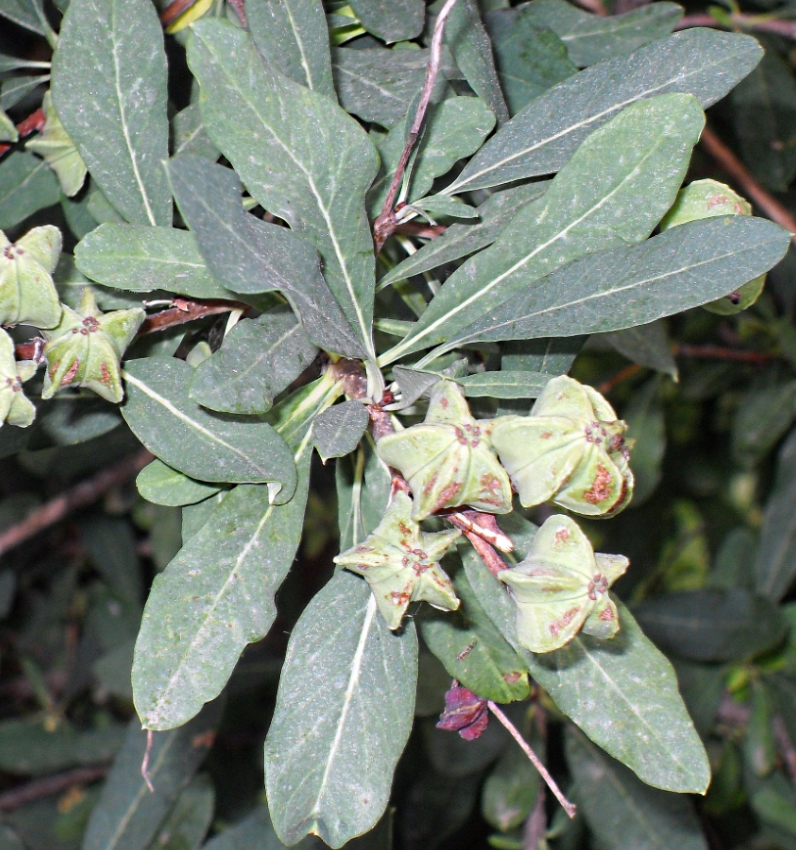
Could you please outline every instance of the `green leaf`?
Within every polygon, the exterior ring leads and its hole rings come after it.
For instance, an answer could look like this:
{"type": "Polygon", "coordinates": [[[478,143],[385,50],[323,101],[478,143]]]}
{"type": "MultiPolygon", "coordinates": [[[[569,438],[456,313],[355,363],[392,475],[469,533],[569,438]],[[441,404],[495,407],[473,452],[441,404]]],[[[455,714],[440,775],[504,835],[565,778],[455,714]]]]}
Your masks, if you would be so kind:
{"type": "Polygon", "coordinates": [[[43,160],[26,151],[15,150],[6,155],[0,163],[0,230],[11,228],[39,210],[57,203],[61,196],[60,187],[54,173],[43,160]]]}
{"type": "Polygon", "coordinates": [[[745,468],[753,468],[774,447],[788,430],[796,412],[796,381],[788,381],[760,389],[753,389],[742,396],[733,419],[731,433],[733,459],[745,468]]]}
{"type": "Polygon", "coordinates": [[[368,411],[361,401],[351,400],[329,408],[316,418],[313,428],[313,440],[324,463],[330,458],[344,456],[354,451],[358,445],[369,423],[368,411]]]}
{"type": "Polygon", "coordinates": [[[345,110],[356,115],[366,121],[372,121],[390,128],[402,122],[412,101],[422,87],[429,58],[429,50],[389,50],[382,48],[353,49],[349,48],[338,48],[332,51],[334,78],[340,101],[345,110]]]}
{"type": "Polygon", "coordinates": [[[286,228],[264,222],[245,212],[240,202],[240,182],[235,172],[194,157],[185,156],[170,162],[168,172],[180,211],[194,233],[199,250],[212,273],[230,289],[243,293],[258,293],[279,289],[289,300],[301,319],[308,336],[324,349],[354,356],[362,355],[363,350],[321,273],[317,253],[309,242],[286,228]]]}
{"type": "Polygon", "coordinates": [[[472,219],[478,217],[477,210],[457,198],[438,194],[422,198],[411,204],[412,208],[423,211],[430,217],[446,216],[454,218],[472,219]]]}
{"type": "Polygon", "coordinates": [[[550,185],[548,180],[514,187],[494,193],[476,208],[480,218],[478,223],[457,223],[452,225],[440,236],[430,241],[414,254],[406,258],[384,276],[379,283],[379,289],[416,274],[420,274],[473,253],[492,244],[501,232],[521,208],[540,197],[550,185]]]}
{"type": "Polygon", "coordinates": [[[294,498],[282,505],[271,504],[266,486],[240,486],[231,491],[201,529],[193,535],[154,583],[146,606],[137,642],[132,675],[135,705],[145,728],[163,730],[181,726],[221,692],[246,645],[265,636],[276,618],[275,594],[293,562],[303,526],[309,476],[309,448],[305,444],[295,457],[300,467],[300,482],[294,498]]]}
{"type": "Polygon", "coordinates": [[[174,157],[184,154],[202,157],[214,162],[219,158],[220,153],[210,141],[203,123],[199,103],[192,103],[172,117],[173,154],[174,157]]]}
{"type": "Polygon", "coordinates": [[[773,267],[788,249],[790,234],[765,219],[734,216],[701,220],[674,228],[637,246],[615,248],[584,257],[552,273],[526,293],[520,293],[506,300],[489,314],[458,333],[446,344],[446,348],[472,341],[515,339],[603,332],[639,325],[709,302],[773,267]]]}
{"type": "Polygon", "coordinates": [[[153,227],[140,225],[105,223],[90,232],[75,248],[75,262],[79,270],[88,277],[103,285],[130,292],[148,292],[160,289],[193,298],[229,298],[230,292],[216,280],[206,266],[191,232],[169,227],[153,227]]]}
{"type": "Polygon", "coordinates": [[[169,226],[172,222],[172,202],[161,162],[168,157],[167,67],[162,30],[155,7],[147,0],[75,0],[70,3],[63,22],[52,70],[53,101],[60,119],[77,148],[93,179],[122,216],[132,223],[169,226]],[[91,108],[87,108],[86,93],[91,92],[91,108]]]}
{"type": "Polygon", "coordinates": [[[366,538],[380,522],[390,500],[392,479],[389,469],[367,442],[363,442],[355,457],[347,457],[336,463],[336,483],[338,507],[338,522],[340,537],[340,550],[345,551],[366,538]]]}
{"type": "Polygon", "coordinates": [[[393,410],[400,410],[411,406],[440,380],[440,375],[436,373],[417,370],[396,366],[393,370],[393,376],[400,391],[400,400],[387,408],[393,410]]]}
{"type": "Polygon", "coordinates": [[[788,625],[771,602],[741,589],[728,590],[707,589],[696,591],[659,595],[634,607],[634,613],[647,635],[664,649],[692,660],[707,662],[739,661],[762,653],[776,646],[785,635],[788,625]]]}
{"type": "Polygon", "coordinates": [[[631,55],[599,63],[561,83],[533,101],[498,132],[467,165],[460,176],[444,191],[450,194],[555,172],[563,166],[588,134],[633,102],[671,92],[692,93],[705,108],[720,99],[760,61],[761,49],[755,38],[696,28],[676,34],[643,47],[631,55]]]}
{"type": "Polygon", "coordinates": [[[196,719],[179,729],[162,734],[154,734],[148,763],[149,777],[155,792],[148,791],[141,769],[147,746],[147,735],[136,718],[131,722],[126,738],[101,793],[99,801],[92,812],[83,841],[82,850],[145,850],[155,836],[162,821],[205,757],[212,742],[221,711],[219,702],[207,707],[196,719]]]}
{"type": "MultiPolygon", "coordinates": [[[[0,54],[0,73],[4,73],[20,69],[32,69],[49,70],[51,63],[44,61],[33,61],[4,54],[0,54]]],[[[3,2],[0,2],[0,15],[7,16],[3,2]]],[[[15,0],[6,0],[6,2],[15,2],[15,0]]]]}
{"type": "Polygon", "coordinates": [[[254,45],[244,31],[219,20],[207,20],[196,23],[188,49],[189,64],[201,86],[200,104],[209,136],[235,168],[249,191],[267,210],[284,219],[314,245],[322,256],[324,277],[368,353],[373,353],[371,334],[375,272],[373,244],[364,204],[365,193],[377,171],[377,154],[372,142],[355,120],[323,96],[307,90],[263,65],[254,45]],[[275,172],[280,174],[279,182],[272,179],[275,172]]]}
{"type": "MultiPolygon", "coordinates": [[[[449,171],[458,161],[475,153],[496,124],[494,115],[480,99],[469,97],[452,97],[430,107],[422,136],[417,146],[412,168],[407,200],[412,201],[425,195],[431,190],[434,180],[449,171]]],[[[379,175],[368,192],[368,207],[373,217],[379,214],[404,148],[408,131],[407,122],[414,120],[414,112],[409,112],[405,121],[396,125],[379,145],[379,151],[382,161],[379,175]]]]}
{"type": "Polygon", "coordinates": [[[378,613],[374,599],[366,583],[346,570],[337,574],[312,600],[292,631],[279,687],[276,707],[265,745],[266,790],[275,828],[281,840],[290,845],[312,831],[335,849],[374,826],[387,805],[395,767],[412,727],[417,671],[417,638],[411,620],[401,634],[392,634],[378,613]],[[320,689],[315,677],[306,675],[309,669],[324,670],[324,686],[320,689]]]}
{"type": "Polygon", "coordinates": [[[577,779],[577,796],[578,802],[595,837],[601,844],[614,850],[707,850],[707,845],[692,803],[687,797],[664,792],[643,784],[625,767],[609,757],[576,730],[568,727],[566,731],[566,756],[571,772],[577,779]]]}
{"type": "Polygon", "coordinates": [[[25,29],[40,35],[46,35],[51,31],[41,4],[38,0],[0,0],[0,16],[7,18],[25,29]]]}
{"type": "Polygon", "coordinates": [[[762,183],[773,191],[786,191],[796,172],[796,147],[792,144],[796,133],[796,84],[788,64],[772,45],[768,45],[762,60],[731,94],[732,118],[743,159],[762,183]]]}
{"type": "Polygon", "coordinates": [[[796,513],[793,509],[796,499],[796,432],[791,432],[778,454],[776,476],[773,490],[766,505],[757,556],[754,567],[756,593],[768,599],[778,602],[787,593],[796,575],[796,513]]]}
{"type": "MultiPolygon", "coordinates": [[[[462,602],[457,612],[439,612],[425,607],[419,620],[421,634],[429,649],[443,664],[450,676],[481,697],[502,703],[526,699],[529,694],[527,667],[494,626],[480,604],[462,569],[454,579],[455,592],[462,602]]],[[[446,558],[442,566],[450,572],[458,557],[454,555],[446,558]]]]}
{"type": "MultiPolygon", "coordinates": [[[[2,104],[0,101],[0,141],[5,142],[15,142],[19,139],[19,134],[11,118],[2,111],[2,104]]],[[[2,84],[0,84],[0,91],[2,91],[2,84]]]]}
{"type": "Polygon", "coordinates": [[[208,498],[219,491],[219,486],[210,484],[192,479],[165,464],[160,460],[156,459],[141,470],[136,479],[136,486],[142,497],[153,503],[168,506],[180,506],[194,504],[208,498]]]}
{"type": "Polygon", "coordinates": [[[149,850],[194,850],[200,846],[212,820],[215,804],[215,791],[209,778],[205,774],[194,778],[188,786],[183,790],[151,843],[149,850]]]}
{"type": "Polygon", "coordinates": [[[534,0],[523,13],[534,25],[547,27],[557,34],[566,47],[570,58],[576,65],[583,67],[630,52],[653,40],[665,38],[675,28],[683,14],[682,6],[662,0],[621,14],[606,16],[591,14],[562,0],[534,0]]]}
{"type": "Polygon", "coordinates": [[[336,95],[332,75],[328,28],[321,0],[250,0],[246,8],[247,23],[255,44],[266,61],[296,83],[336,100],[336,95]]]}
{"type": "MultiPolygon", "coordinates": [[[[620,631],[616,637],[605,641],[587,636],[578,636],[562,649],[541,656],[520,651],[537,683],[546,690],[561,711],[572,719],[595,743],[629,767],[647,784],[670,791],[704,793],[710,779],[710,769],[702,743],[693,726],[677,689],[676,676],[670,663],[645,636],[628,610],[618,602],[620,631]]],[[[514,604],[477,555],[467,552],[464,557],[465,570],[473,588],[489,617],[516,649],[514,604]]]]}
{"type": "Polygon", "coordinates": [[[202,409],[189,395],[189,386],[194,373],[187,363],[172,358],[154,357],[127,362],[124,374],[128,397],[122,411],[127,424],[146,447],[167,464],[193,478],[205,481],[240,483],[280,482],[282,499],[289,498],[295,488],[296,476],[292,456],[283,439],[265,422],[240,420],[213,414],[202,409]]]}
{"type": "Polygon", "coordinates": [[[782,787],[783,783],[770,780],[753,793],[751,800],[751,807],[763,822],[784,831],[788,836],[796,836],[796,816],[789,791],[782,787]]]}
{"type": "Polygon", "coordinates": [[[456,63],[474,92],[487,104],[494,113],[499,125],[505,124],[509,118],[509,112],[505,102],[495,66],[490,39],[481,20],[477,0],[460,0],[450,12],[444,34],[445,41],[450,48],[456,63]]]}
{"type": "Polygon", "coordinates": [[[631,466],[634,476],[634,493],[629,508],[638,507],[650,497],[657,487],[663,474],[662,465],[666,447],[666,431],[663,411],[660,401],[660,381],[656,376],[638,389],[622,412],[622,418],[628,423],[628,431],[634,441],[631,451],[631,466]]]}
{"type": "Polygon", "coordinates": [[[463,388],[466,396],[471,397],[489,397],[507,399],[530,398],[537,398],[553,375],[543,372],[521,371],[505,371],[476,373],[457,380],[463,388]]]}
{"type": "MultiPolygon", "coordinates": [[[[661,322],[648,323],[605,334],[603,338],[616,350],[632,362],[670,375],[674,381],[678,380],[678,373],[665,325],[661,322]]],[[[639,498],[637,489],[634,498],[639,498]]]]}
{"type": "MultiPolygon", "coordinates": [[[[410,352],[445,340],[480,316],[490,318],[494,310],[514,292],[525,291],[530,283],[578,257],[620,244],[639,242],[646,238],[674,200],[687,168],[691,151],[704,125],[704,115],[693,96],[672,94],[633,104],[593,133],[558,174],[542,198],[520,210],[493,245],[464,264],[445,283],[409,335],[381,359],[388,363],[410,352]]],[[[551,293],[551,287],[539,287],[540,291],[551,293]]],[[[585,328],[565,333],[583,333],[585,328]]],[[[559,303],[557,288],[553,298],[559,303]]]]}
{"type": "Polygon", "coordinates": [[[367,31],[388,43],[414,39],[422,32],[425,16],[425,5],[423,0],[351,0],[350,4],[361,24],[367,31]]]}
{"type": "MultiPolygon", "coordinates": [[[[15,76],[3,81],[0,85],[0,109],[7,110],[11,108],[40,85],[49,81],[49,75],[33,75],[31,76],[15,76]]],[[[17,141],[14,137],[13,141],[17,141]]]]}
{"type": "MultiPolygon", "coordinates": [[[[270,850],[281,850],[284,846],[276,836],[268,810],[267,805],[259,805],[246,817],[209,841],[203,846],[203,850],[270,850]]],[[[319,848],[319,840],[314,837],[309,837],[297,845],[297,850],[308,850],[312,847],[319,848]]]]}
{"type": "Polygon", "coordinates": [[[270,409],[274,398],[294,381],[315,358],[317,351],[289,309],[278,308],[253,319],[244,319],[238,322],[224,339],[221,348],[197,367],[190,384],[190,396],[202,406],[221,412],[235,414],[254,414],[263,413],[270,409]]]}
{"type": "Polygon", "coordinates": [[[534,99],[556,84],[577,73],[577,68],[567,56],[567,48],[551,29],[543,28],[536,23],[534,13],[536,2],[514,9],[496,11],[485,16],[485,24],[491,38],[499,77],[509,110],[513,116],[534,99]]]}
{"type": "Polygon", "coordinates": [[[118,599],[139,610],[143,590],[140,566],[136,552],[136,541],[130,524],[126,519],[99,514],[88,517],[80,523],[81,538],[86,548],[89,559],[118,599]]]}
{"type": "MultiPolygon", "coordinates": [[[[537,799],[540,775],[523,751],[518,746],[508,745],[484,784],[481,807],[484,818],[494,827],[504,832],[521,826],[531,811],[537,799]]],[[[544,743],[536,734],[530,742],[537,755],[544,750],[544,743]]]]}

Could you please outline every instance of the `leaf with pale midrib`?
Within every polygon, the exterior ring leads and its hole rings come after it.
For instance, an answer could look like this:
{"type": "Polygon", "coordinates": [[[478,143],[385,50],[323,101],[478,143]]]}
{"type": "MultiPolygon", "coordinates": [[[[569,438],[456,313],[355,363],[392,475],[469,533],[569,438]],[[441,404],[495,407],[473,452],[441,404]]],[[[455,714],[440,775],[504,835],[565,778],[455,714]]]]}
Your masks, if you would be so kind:
{"type": "Polygon", "coordinates": [[[372,331],[373,301],[375,285],[375,260],[370,226],[365,213],[365,194],[377,171],[378,155],[372,142],[355,120],[326,98],[295,83],[264,64],[247,32],[217,19],[195,23],[188,47],[188,62],[201,87],[200,105],[208,135],[234,166],[250,193],[269,211],[288,222],[317,248],[322,258],[325,279],[367,352],[373,354],[372,331]]]}
{"type": "Polygon", "coordinates": [[[696,28],[670,36],[643,47],[631,55],[599,63],[561,83],[533,101],[498,132],[467,165],[460,176],[444,191],[448,194],[497,185],[536,175],[550,174],[560,169],[587,135],[634,101],[671,92],[692,93],[704,108],[719,100],[760,61],[762,50],[753,37],[696,28]]]}
{"type": "Polygon", "coordinates": [[[172,222],[171,194],[162,168],[162,161],[168,157],[167,68],[162,29],[154,6],[146,0],[76,0],[70,3],[64,19],[52,68],[53,103],[66,130],[78,149],[92,177],[116,209],[131,223],[171,226],[172,222]],[[90,109],[85,100],[90,91],[90,109]]]}
{"type": "Polygon", "coordinates": [[[310,831],[320,836],[330,847],[339,848],[350,839],[371,829],[380,818],[389,798],[395,766],[412,727],[417,671],[417,640],[414,625],[410,619],[399,633],[390,632],[377,610],[375,601],[366,583],[350,573],[342,570],[310,602],[292,631],[278,691],[276,707],[265,745],[266,789],[276,831],[283,843],[294,844],[310,831]]]}

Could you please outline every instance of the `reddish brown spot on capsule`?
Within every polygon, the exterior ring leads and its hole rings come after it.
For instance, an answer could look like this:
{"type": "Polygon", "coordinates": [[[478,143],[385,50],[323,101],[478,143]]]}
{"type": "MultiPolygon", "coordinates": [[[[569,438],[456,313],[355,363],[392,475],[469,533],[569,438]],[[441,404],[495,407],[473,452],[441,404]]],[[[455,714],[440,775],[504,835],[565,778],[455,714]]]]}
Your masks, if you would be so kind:
{"type": "Polygon", "coordinates": [[[554,637],[557,637],[561,630],[570,624],[580,611],[580,607],[576,607],[566,612],[565,613],[560,620],[552,622],[549,626],[549,630],[554,637]]]}
{"type": "Polygon", "coordinates": [[[606,608],[600,613],[599,618],[602,621],[608,622],[614,620],[614,612],[610,606],[606,606],[606,608]]]}
{"type": "Polygon", "coordinates": [[[590,489],[584,492],[583,496],[584,500],[592,504],[597,504],[607,499],[610,495],[610,489],[613,479],[609,471],[600,464],[597,468],[597,473],[590,489]]]}
{"type": "Polygon", "coordinates": [[[78,372],[80,365],[79,359],[75,359],[69,369],[64,375],[61,381],[61,386],[66,385],[72,382],[75,378],[78,372]]]}
{"type": "Polygon", "coordinates": [[[556,532],[555,536],[555,540],[557,544],[564,544],[571,536],[569,531],[566,527],[562,527],[556,532]]]}

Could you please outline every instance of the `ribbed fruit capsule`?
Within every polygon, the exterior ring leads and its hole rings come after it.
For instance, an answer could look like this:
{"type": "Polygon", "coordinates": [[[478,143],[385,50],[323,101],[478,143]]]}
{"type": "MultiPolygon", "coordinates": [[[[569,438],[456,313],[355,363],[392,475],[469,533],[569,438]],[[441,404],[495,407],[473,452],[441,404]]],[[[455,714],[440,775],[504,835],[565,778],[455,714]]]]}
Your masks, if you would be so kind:
{"type": "Polygon", "coordinates": [[[144,309],[136,308],[102,313],[97,306],[91,289],[85,288],[77,311],[64,305],[62,321],[53,330],[43,332],[48,341],[43,352],[47,362],[42,398],[51,398],[58,389],[65,387],[87,387],[109,401],[117,403],[123,399],[123,388],[120,373],[121,357],[145,318],[144,309]]]}
{"type": "Polygon", "coordinates": [[[414,501],[413,519],[419,520],[445,508],[467,505],[481,511],[498,514],[511,512],[511,485],[492,448],[490,437],[491,421],[475,421],[463,394],[455,383],[443,379],[432,389],[428,411],[423,423],[384,437],[377,442],[377,453],[384,462],[401,472],[411,488],[414,501]]]}
{"type": "Polygon", "coordinates": [[[27,427],[34,421],[36,413],[35,407],[22,391],[22,384],[33,376],[36,370],[36,363],[32,361],[16,361],[13,341],[5,331],[0,330],[0,426],[5,422],[18,427],[27,427]]]}
{"type": "Polygon", "coordinates": [[[0,230],[0,325],[7,326],[25,324],[44,329],[56,327],[61,317],[61,305],[51,276],[57,264],[61,252],[62,236],[59,228],[49,225],[32,229],[15,243],[11,243],[0,230]]]}
{"type": "Polygon", "coordinates": [[[516,625],[518,641],[525,648],[536,653],[550,652],[564,646],[581,630],[586,634],[603,639],[613,638],[619,630],[618,611],[607,590],[627,569],[629,562],[624,556],[595,554],[590,543],[573,519],[560,514],[549,518],[537,532],[528,555],[517,567],[500,572],[497,577],[507,585],[517,607],[516,625]]]}
{"type": "Polygon", "coordinates": [[[492,442],[518,493],[521,504],[527,508],[551,500],[562,507],[586,516],[602,516],[616,513],[628,504],[632,494],[633,477],[628,464],[629,454],[625,441],[626,423],[618,419],[610,404],[596,391],[567,376],[560,376],[551,380],[545,387],[528,416],[509,416],[496,418],[491,426],[492,442]]]}
{"type": "Polygon", "coordinates": [[[452,583],[439,564],[439,560],[461,534],[457,530],[426,534],[412,518],[412,501],[406,493],[398,491],[377,528],[363,541],[335,558],[335,562],[364,577],[373,592],[378,608],[391,630],[399,628],[404,614],[410,602],[422,600],[442,610],[456,610],[459,605],[452,583]]]}

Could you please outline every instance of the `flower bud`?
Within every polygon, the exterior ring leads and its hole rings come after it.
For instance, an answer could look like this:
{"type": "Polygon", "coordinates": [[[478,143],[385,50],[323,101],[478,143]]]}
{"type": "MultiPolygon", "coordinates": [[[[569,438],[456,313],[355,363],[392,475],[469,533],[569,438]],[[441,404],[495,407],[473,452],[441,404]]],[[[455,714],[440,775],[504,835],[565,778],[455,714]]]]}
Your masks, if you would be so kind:
{"type": "Polygon", "coordinates": [[[398,491],[377,528],[363,541],[335,558],[335,562],[364,577],[373,592],[378,608],[390,629],[397,629],[410,602],[422,600],[439,609],[454,610],[460,605],[452,584],[438,562],[444,553],[461,534],[457,530],[435,533],[424,533],[411,517],[412,501],[406,493],[398,491]]]}
{"type": "MultiPolygon", "coordinates": [[[[706,218],[725,215],[752,215],[752,207],[746,200],[724,184],[712,179],[705,179],[693,182],[680,190],[673,206],[661,223],[660,228],[662,232],[672,227],[689,222],[706,218]]],[[[764,274],[744,284],[735,291],[724,297],[703,305],[706,310],[721,315],[729,315],[742,311],[756,302],[762,292],[766,278],[764,274]]]]}
{"type": "Polygon", "coordinates": [[[423,423],[381,438],[376,445],[378,455],[385,463],[399,470],[409,484],[414,498],[413,518],[418,521],[444,508],[466,505],[485,512],[499,514],[511,512],[511,486],[505,471],[492,450],[489,431],[492,422],[475,420],[459,387],[453,382],[442,380],[432,390],[427,415],[423,423]]]}
{"type": "Polygon", "coordinates": [[[90,288],[85,288],[76,312],[64,304],[62,320],[55,329],[43,332],[48,341],[43,352],[48,364],[41,398],[50,398],[59,389],[66,386],[87,387],[109,401],[117,403],[124,397],[120,373],[121,357],[145,318],[145,310],[138,308],[112,311],[106,314],[99,311],[90,288]]]}
{"type": "Polygon", "coordinates": [[[551,500],[562,507],[583,515],[598,516],[616,513],[628,504],[633,491],[633,477],[628,464],[629,455],[624,438],[627,424],[618,419],[608,402],[596,391],[567,376],[559,376],[548,382],[528,417],[510,416],[496,418],[492,426],[492,442],[518,493],[521,504],[528,508],[551,500]]]}
{"type": "Polygon", "coordinates": [[[603,639],[613,638],[619,630],[618,611],[607,590],[627,569],[629,562],[624,556],[595,554],[589,541],[575,522],[569,517],[557,515],[549,518],[537,532],[528,555],[516,568],[501,571],[497,577],[508,586],[517,607],[516,629],[519,643],[528,650],[537,653],[551,652],[564,646],[581,630],[586,634],[603,639]]]}
{"type": "Polygon", "coordinates": [[[26,324],[41,328],[51,328],[58,324],[61,317],[61,306],[51,275],[57,264],[62,245],[61,231],[53,225],[33,228],[13,245],[0,230],[0,325],[7,326],[26,324]]]}
{"type": "Polygon", "coordinates": [[[63,126],[54,109],[49,89],[43,97],[43,109],[45,116],[45,124],[37,137],[26,144],[26,148],[41,156],[56,174],[64,194],[70,197],[74,195],[82,188],[87,172],[87,168],[80,154],[63,126]]]}
{"type": "Polygon", "coordinates": [[[5,331],[0,330],[0,426],[5,422],[20,427],[27,427],[35,420],[36,410],[31,401],[27,398],[22,390],[22,384],[33,376],[36,370],[36,363],[32,361],[16,361],[13,341],[5,331]]]}

